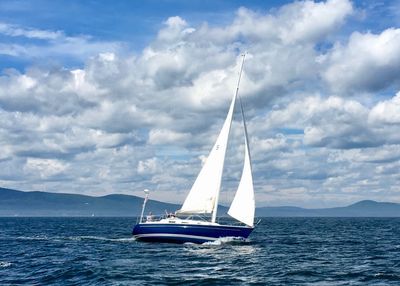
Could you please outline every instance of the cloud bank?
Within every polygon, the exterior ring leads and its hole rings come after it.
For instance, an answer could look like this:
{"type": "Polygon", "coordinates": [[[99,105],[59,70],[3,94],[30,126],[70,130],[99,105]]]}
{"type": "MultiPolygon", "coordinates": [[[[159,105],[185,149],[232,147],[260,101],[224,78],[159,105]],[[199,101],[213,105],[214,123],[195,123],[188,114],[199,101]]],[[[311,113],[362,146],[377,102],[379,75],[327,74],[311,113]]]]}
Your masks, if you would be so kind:
{"type": "MultiPolygon", "coordinates": [[[[361,31],[348,31],[347,22],[358,9],[348,0],[329,0],[325,2],[299,1],[268,11],[253,11],[244,7],[239,9],[229,24],[191,26],[190,20],[175,15],[167,19],[151,43],[139,53],[120,52],[123,44],[93,40],[88,36],[70,36],[61,31],[49,31],[0,23],[0,35],[40,40],[41,44],[0,44],[0,53],[21,57],[74,57],[86,59],[81,68],[31,66],[23,72],[7,68],[0,77],[0,182],[2,186],[22,189],[82,193],[92,195],[119,193],[141,195],[144,188],[153,189],[153,198],[171,202],[181,202],[192,184],[220,129],[236,84],[241,51],[248,52],[240,93],[246,109],[254,163],[256,196],[260,205],[290,204],[315,207],[343,204],[366,198],[380,200],[400,201],[399,177],[400,157],[400,100],[399,85],[400,57],[398,52],[400,44],[399,29],[391,27],[376,33],[361,31]]],[[[241,167],[242,135],[235,122],[232,132],[234,140],[228,151],[228,158],[223,190],[232,193],[237,185],[241,167]]]]}

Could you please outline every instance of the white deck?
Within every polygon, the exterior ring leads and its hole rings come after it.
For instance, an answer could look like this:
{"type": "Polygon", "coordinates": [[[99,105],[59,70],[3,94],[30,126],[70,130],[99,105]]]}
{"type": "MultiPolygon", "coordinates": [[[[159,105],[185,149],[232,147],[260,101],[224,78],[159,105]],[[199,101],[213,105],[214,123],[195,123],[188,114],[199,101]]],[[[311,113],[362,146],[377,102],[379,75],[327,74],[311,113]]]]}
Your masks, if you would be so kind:
{"type": "Polygon", "coordinates": [[[146,221],[145,221],[141,223],[148,224],[181,224],[200,225],[213,225],[218,226],[221,224],[211,222],[209,221],[198,220],[190,219],[183,219],[176,217],[165,218],[159,219],[154,219],[154,220],[150,217],[148,215],[146,221]]]}

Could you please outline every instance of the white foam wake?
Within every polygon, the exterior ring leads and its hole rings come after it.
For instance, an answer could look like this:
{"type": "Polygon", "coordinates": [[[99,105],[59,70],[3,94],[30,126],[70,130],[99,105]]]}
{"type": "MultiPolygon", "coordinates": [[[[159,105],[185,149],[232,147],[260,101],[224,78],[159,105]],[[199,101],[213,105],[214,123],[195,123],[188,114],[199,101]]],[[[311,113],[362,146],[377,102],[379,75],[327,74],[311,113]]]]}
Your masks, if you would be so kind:
{"type": "Polygon", "coordinates": [[[49,240],[49,237],[45,235],[38,235],[34,236],[20,236],[16,237],[16,239],[21,240],[49,240]]]}
{"type": "Polygon", "coordinates": [[[110,238],[95,236],[78,236],[74,237],[70,237],[71,240],[97,240],[115,242],[130,242],[135,241],[137,240],[133,237],[117,238],[110,238]]]}
{"type": "Polygon", "coordinates": [[[135,241],[137,240],[133,237],[111,238],[104,237],[98,236],[55,236],[51,237],[44,235],[38,235],[34,236],[20,236],[16,237],[16,239],[21,240],[36,240],[55,241],[72,240],[72,241],[93,240],[97,240],[113,242],[130,242],[135,241]]]}
{"type": "Polygon", "coordinates": [[[247,241],[242,237],[221,237],[214,241],[211,241],[203,243],[202,245],[217,245],[217,246],[225,244],[241,244],[247,241]]]}

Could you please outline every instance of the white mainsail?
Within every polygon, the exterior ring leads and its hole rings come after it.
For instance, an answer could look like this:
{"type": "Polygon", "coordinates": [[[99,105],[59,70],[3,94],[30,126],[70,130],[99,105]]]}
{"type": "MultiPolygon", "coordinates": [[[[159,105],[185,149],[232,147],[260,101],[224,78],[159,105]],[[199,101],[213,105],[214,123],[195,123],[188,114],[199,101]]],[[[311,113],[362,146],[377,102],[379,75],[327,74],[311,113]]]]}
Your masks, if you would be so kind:
{"type": "Polygon", "coordinates": [[[236,98],[236,93],[232,100],[229,111],[225,120],[224,124],[216,142],[189,193],[182,207],[178,212],[181,213],[205,213],[207,214],[212,213],[218,201],[218,197],[220,188],[224,162],[227,145],[232,119],[236,98]]]}
{"type": "Polygon", "coordinates": [[[247,130],[242,103],[241,107],[243,122],[245,138],[245,156],[241,179],[235,196],[229,209],[228,214],[232,217],[242,222],[251,227],[253,227],[254,223],[255,206],[254,191],[252,173],[251,160],[248,141],[247,130]]]}

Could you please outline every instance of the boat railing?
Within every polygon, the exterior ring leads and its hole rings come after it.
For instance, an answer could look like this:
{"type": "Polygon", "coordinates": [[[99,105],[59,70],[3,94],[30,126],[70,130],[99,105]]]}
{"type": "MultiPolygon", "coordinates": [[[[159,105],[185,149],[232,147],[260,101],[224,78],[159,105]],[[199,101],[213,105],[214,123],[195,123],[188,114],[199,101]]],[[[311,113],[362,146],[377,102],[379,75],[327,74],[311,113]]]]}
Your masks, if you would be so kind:
{"type": "Polygon", "coordinates": [[[149,222],[158,221],[163,219],[172,218],[176,218],[177,216],[175,214],[169,213],[164,214],[160,215],[154,215],[151,213],[150,213],[147,215],[142,217],[142,219],[141,221],[139,216],[137,220],[138,223],[149,222]]]}
{"type": "MultiPolygon", "coordinates": [[[[183,216],[178,214],[172,213],[167,213],[160,215],[154,215],[151,213],[145,216],[144,215],[141,221],[139,216],[137,219],[137,223],[154,222],[159,221],[165,219],[174,219],[179,218],[177,219],[192,220],[198,220],[206,222],[207,222],[211,219],[209,217],[202,215],[195,214],[183,216]]],[[[241,222],[239,222],[231,218],[227,217],[217,217],[217,218],[216,222],[220,224],[238,225],[245,225],[241,222]]],[[[261,219],[258,219],[255,223],[254,225],[257,226],[261,221],[261,219]]]]}
{"type": "Polygon", "coordinates": [[[166,212],[165,214],[159,215],[154,215],[151,213],[147,214],[149,215],[144,215],[140,221],[140,217],[137,218],[137,223],[152,222],[159,221],[163,219],[174,219],[179,218],[177,219],[192,220],[197,220],[204,221],[206,222],[210,220],[210,217],[205,216],[196,214],[195,216],[194,214],[188,215],[182,215],[174,213],[170,213],[166,212]]]}
{"type": "Polygon", "coordinates": [[[209,217],[204,216],[200,215],[188,215],[190,216],[186,216],[185,219],[190,220],[194,220],[209,221],[209,217]]]}

